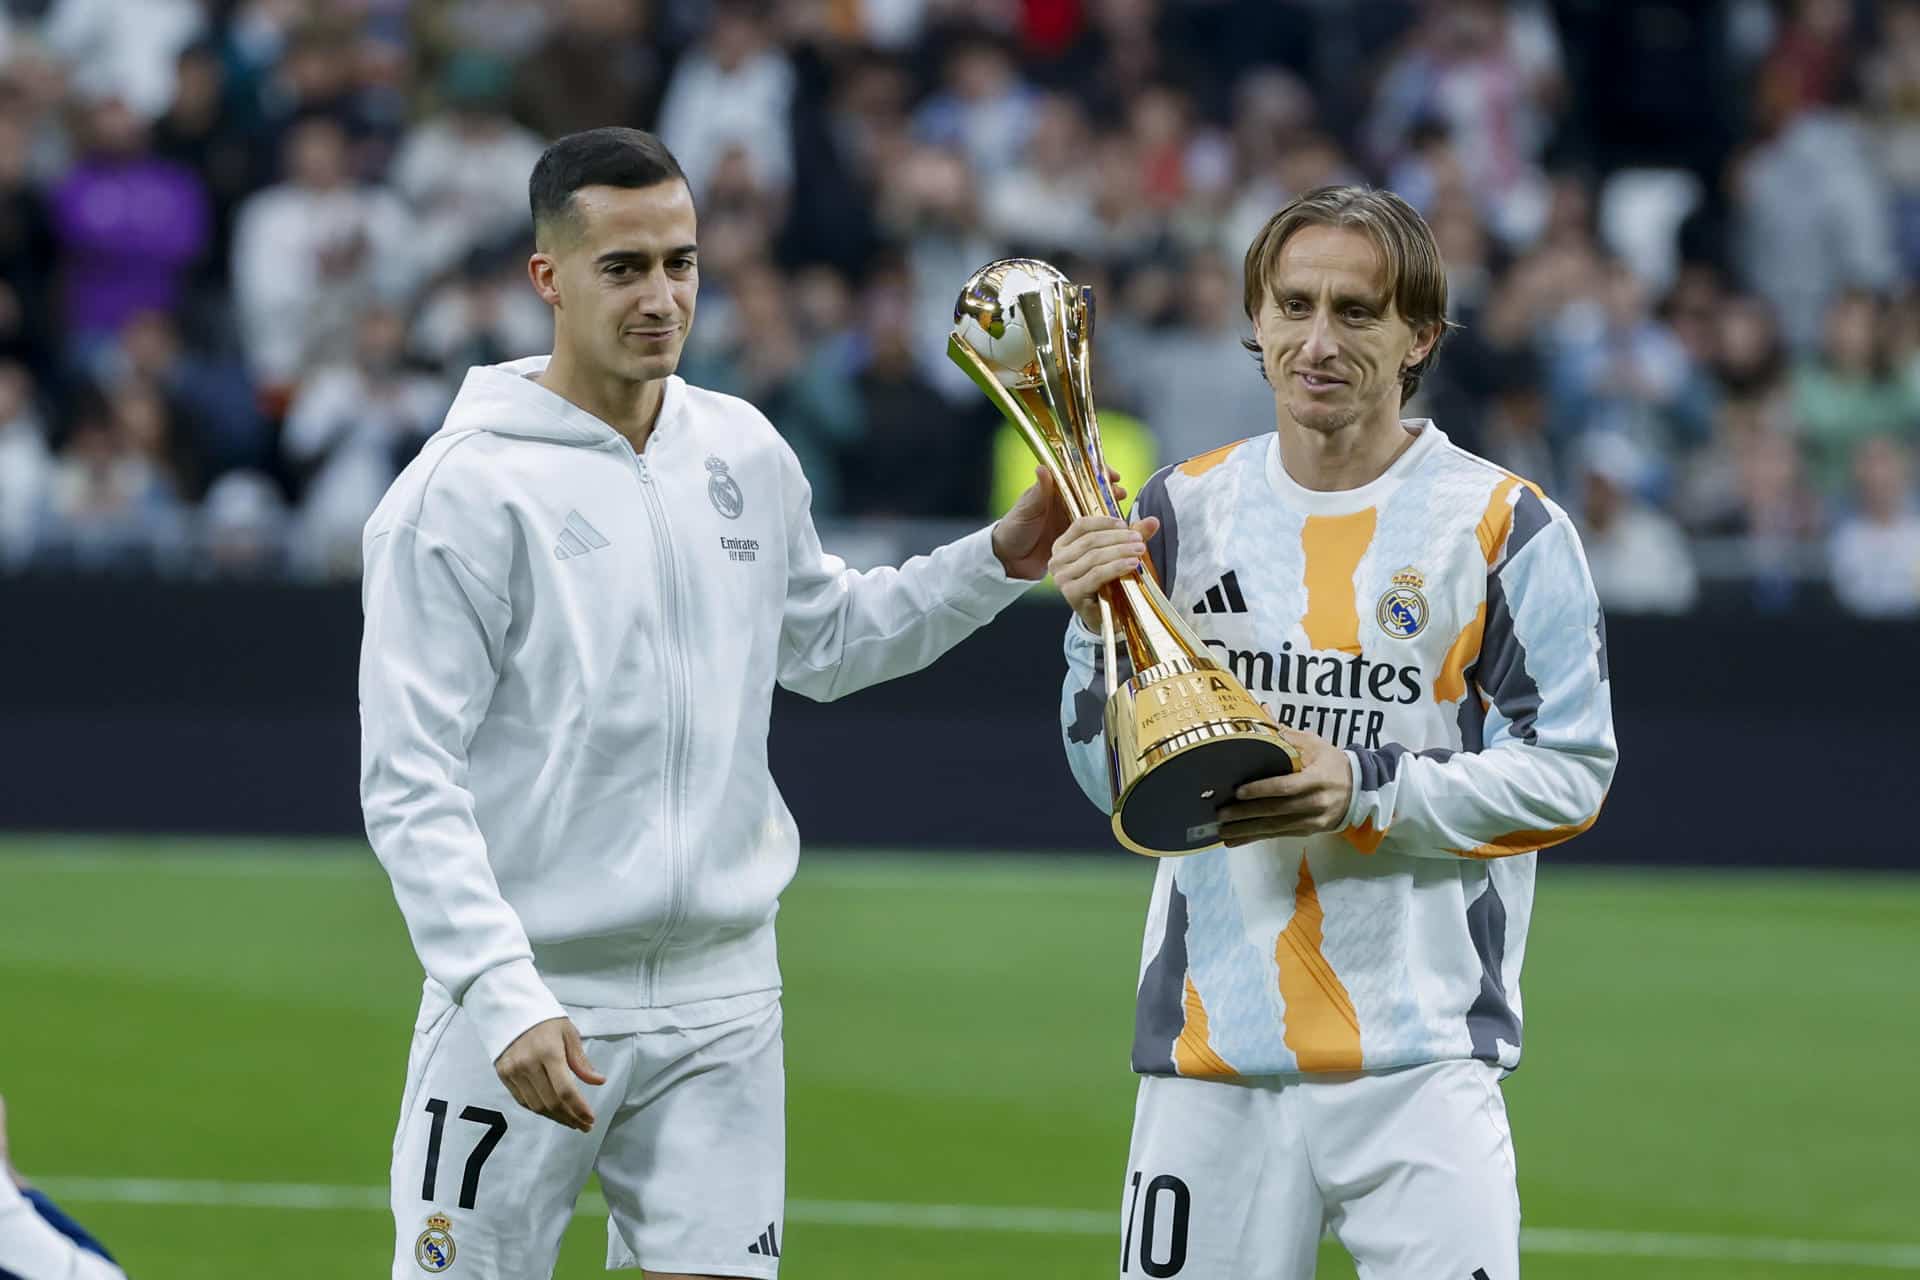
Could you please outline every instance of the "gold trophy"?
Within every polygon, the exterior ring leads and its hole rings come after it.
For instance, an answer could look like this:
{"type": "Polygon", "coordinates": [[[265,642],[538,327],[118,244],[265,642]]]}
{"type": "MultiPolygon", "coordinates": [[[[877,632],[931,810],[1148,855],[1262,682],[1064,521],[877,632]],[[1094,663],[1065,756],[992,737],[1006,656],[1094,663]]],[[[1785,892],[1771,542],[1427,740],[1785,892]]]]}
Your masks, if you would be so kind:
{"type": "MultiPolygon", "coordinates": [[[[1121,845],[1151,857],[1187,854],[1219,843],[1217,811],[1244,782],[1295,771],[1301,760],[1269,714],[1186,626],[1152,577],[1136,573],[1102,589],[1100,609],[1108,694],[1105,719],[1113,800],[1112,828],[1121,845]],[[1117,647],[1123,643],[1132,664],[1132,678],[1118,681],[1117,647]]],[[[1073,516],[1121,514],[1108,477],[1093,400],[1091,375],[1092,289],[1072,284],[1048,262],[1017,258],[995,261],[970,276],[958,299],[948,353],[1019,431],[1052,478],[1073,516]]]]}

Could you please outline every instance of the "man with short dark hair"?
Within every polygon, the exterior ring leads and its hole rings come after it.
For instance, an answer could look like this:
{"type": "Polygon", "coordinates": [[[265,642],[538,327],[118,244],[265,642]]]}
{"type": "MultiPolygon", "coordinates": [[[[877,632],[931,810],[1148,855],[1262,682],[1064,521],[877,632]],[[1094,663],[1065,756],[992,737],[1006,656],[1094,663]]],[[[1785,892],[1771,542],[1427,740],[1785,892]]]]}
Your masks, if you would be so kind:
{"type": "Polygon", "coordinates": [[[1121,1274],[1197,1280],[1309,1280],[1325,1229],[1377,1280],[1516,1280],[1520,1218],[1512,1146],[1498,1080],[1521,1060],[1520,970],[1531,912],[1536,852],[1583,832],[1595,820],[1616,763],[1601,613],[1572,522],[1534,486],[1453,445],[1433,422],[1400,417],[1446,330],[1446,273],[1430,229],[1411,207],[1387,191],[1333,186],[1307,193],[1274,215],[1246,254],[1244,295],[1253,351],[1274,394],[1276,430],[1167,467],[1144,485],[1132,527],[1108,517],[1080,519],[1054,549],[1051,572],[1078,617],[1069,627],[1062,730],[1073,771],[1095,804],[1110,806],[1097,591],[1148,562],[1192,629],[1272,712],[1302,758],[1296,773],[1246,783],[1218,809],[1223,848],[1160,863],[1143,948],[1132,1059],[1140,1080],[1124,1203],[1121,1274]]]}
{"type": "Polygon", "coordinates": [[[798,857],[795,825],[767,771],[767,733],[773,684],[824,700],[924,667],[1041,578],[1066,511],[1043,480],[994,525],[899,567],[856,574],[821,549],[795,454],[754,407],[673,376],[694,313],[699,274],[694,202],[674,157],[648,133],[606,128],[561,138],[541,156],[529,184],[537,240],[529,276],[556,319],[553,355],[471,370],[444,426],[392,487],[365,530],[362,798],[370,840],[389,874],[427,978],[394,1150],[395,1278],[458,1269],[476,1280],[548,1277],[580,1187],[596,1171],[609,1203],[609,1267],[642,1266],[650,1277],[774,1277],[782,1249],[784,1130],[780,988],[772,918],[798,857]]]}

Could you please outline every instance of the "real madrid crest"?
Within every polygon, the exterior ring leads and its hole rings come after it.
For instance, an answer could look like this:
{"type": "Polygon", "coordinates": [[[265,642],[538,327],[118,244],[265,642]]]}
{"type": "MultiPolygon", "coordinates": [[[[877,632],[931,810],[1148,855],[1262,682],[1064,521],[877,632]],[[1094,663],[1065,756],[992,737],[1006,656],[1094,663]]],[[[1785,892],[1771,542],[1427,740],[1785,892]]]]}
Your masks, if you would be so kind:
{"type": "Polygon", "coordinates": [[[1375,612],[1381,630],[1394,637],[1408,639],[1420,633],[1427,624],[1429,613],[1428,603],[1422,592],[1424,577],[1410,566],[1393,575],[1391,587],[1380,598],[1375,612]]]}
{"type": "Polygon", "coordinates": [[[435,1214],[426,1219],[426,1228],[417,1238],[414,1252],[417,1264],[427,1273],[445,1273],[453,1264],[456,1254],[456,1246],[451,1234],[451,1221],[443,1215],[435,1214]]]}
{"type": "Polygon", "coordinates": [[[736,481],[729,474],[727,462],[716,456],[708,456],[705,465],[710,474],[708,489],[709,498],[717,511],[728,520],[737,519],[744,511],[744,496],[736,481]]]}

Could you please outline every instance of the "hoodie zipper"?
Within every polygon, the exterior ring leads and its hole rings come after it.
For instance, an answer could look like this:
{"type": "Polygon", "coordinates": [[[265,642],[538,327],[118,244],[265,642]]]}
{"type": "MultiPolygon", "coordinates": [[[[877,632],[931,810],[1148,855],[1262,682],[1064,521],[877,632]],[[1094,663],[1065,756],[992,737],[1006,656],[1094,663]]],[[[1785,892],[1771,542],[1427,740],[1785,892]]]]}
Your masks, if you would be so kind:
{"type": "Polygon", "coordinates": [[[666,947],[686,911],[681,842],[684,772],[690,737],[686,702],[690,680],[680,622],[681,608],[679,585],[669,523],[653,474],[644,457],[627,445],[634,463],[655,539],[662,598],[662,614],[674,670],[666,685],[668,749],[663,785],[666,796],[666,824],[669,894],[668,910],[659,934],[644,963],[644,1003],[648,1008],[657,1004],[657,979],[666,947]]]}

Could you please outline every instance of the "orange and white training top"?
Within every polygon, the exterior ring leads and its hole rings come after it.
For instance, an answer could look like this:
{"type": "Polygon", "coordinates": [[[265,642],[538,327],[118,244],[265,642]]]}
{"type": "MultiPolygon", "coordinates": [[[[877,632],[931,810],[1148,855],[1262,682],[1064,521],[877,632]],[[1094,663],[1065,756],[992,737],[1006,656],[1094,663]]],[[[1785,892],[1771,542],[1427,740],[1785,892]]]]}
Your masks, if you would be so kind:
{"type": "MultiPolygon", "coordinates": [[[[1143,486],[1133,514],[1162,520],[1148,551],[1167,595],[1199,636],[1281,723],[1314,733],[1347,750],[1354,791],[1341,831],[1306,839],[1276,839],[1161,861],[1147,918],[1132,1059],[1138,1073],[1227,1078],[1378,1069],[1473,1057],[1512,1069],[1521,1059],[1521,977],[1538,851],[1582,832],[1595,821],[1616,763],[1602,616],[1574,526],[1536,487],[1453,445],[1430,421],[1406,422],[1416,439],[1381,477],[1358,489],[1325,493],[1301,488],[1282,467],[1276,434],[1252,438],[1160,471],[1143,486]]],[[[1103,719],[1106,688],[1101,644],[1076,620],[1069,625],[1062,721],[1068,758],[1083,789],[1103,810],[1111,803],[1103,719]]]]}

